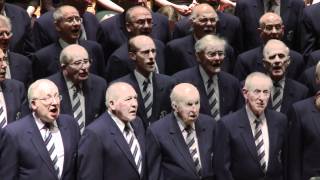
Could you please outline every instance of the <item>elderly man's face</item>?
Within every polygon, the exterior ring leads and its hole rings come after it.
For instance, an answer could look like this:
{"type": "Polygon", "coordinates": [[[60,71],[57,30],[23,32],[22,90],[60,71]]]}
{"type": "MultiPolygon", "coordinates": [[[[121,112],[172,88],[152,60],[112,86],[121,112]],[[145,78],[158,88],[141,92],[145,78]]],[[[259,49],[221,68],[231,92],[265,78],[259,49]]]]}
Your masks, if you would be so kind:
{"type": "Polygon", "coordinates": [[[178,116],[183,120],[185,124],[190,125],[191,125],[191,123],[195,122],[199,115],[200,105],[200,99],[199,94],[197,91],[193,91],[193,90],[187,93],[183,92],[182,93],[180,97],[178,103],[177,101],[174,107],[173,107],[178,116]]]}
{"type": "Polygon", "coordinates": [[[79,50],[75,52],[70,52],[71,58],[68,63],[63,68],[63,70],[67,78],[72,81],[72,82],[77,84],[78,83],[87,79],[89,75],[89,69],[91,64],[91,60],[90,60],[86,51],[82,49],[79,48],[79,50]]]}
{"type": "Polygon", "coordinates": [[[217,45],[210,44],[205,50],[205,51],[199,53],[198,58],[200,64],[206,72],[207,74],[211,76],[216,74],[221,71],[221,67],[225,56],[224,50],[224,46],[221,44],[215,44],[217,45]]]}
{"type": "Polygon", "coordinates": [[[133,121],[136,117],[137,109],[138,108],[137,95],[135,91],[131,86],[125,85],[126,86],[122,86],[117,89],[116,96],[109,104],[110,107],[113,113],[121,120],[126,123],[127,122],[133,121]]]}
{"type": "Polygon", "coordinates": [[[264,55],[264,65],[270,76],[273,80],[279,80],[281,79],[285,76],[286,70],[290,63],[290,59],[286,47],[280,44],[273,44],[272,46],[268,46],[264,55]]]}
{"type": "Polygon", "coordinates": [[[0,48],[0,82],[3,82],[5,79],[7,64],[7,60],[6,62],[5,56],[2,50],[0,48]]]}
{"type": "Polygon", "coordinates": [[[131,55],[133,60],[136,61],[136,68],[138,72],[139,72],[146,77],[148,77],[150,73],[154,72],[155,71],[156,63],[156,58],[155,60],[156,54],[156,49],[155,45],[151,39],[144,38],[140,40],[138,38],[135,44],[138,50],[131,55]]]}
{"type": "Polygon", "coordinates": [[[251,83],[250,87],[248,89],[244,88],[243,90],[243,94],[245,98],[247,104],[251,110],[256,116],[260,116],[264,111],[268,103],[268,102],[270,95],[270,89],[271,85],[269,81],[265,78],[257,77],[253,77],[251,83]]]}
{"type": "Polygon", "coordinates": [[[8,28],[10,27],[7,27],[6,23],[0,21],[0,48],[4,50],[6,50],[7,49],[9,45],[9,41],[12,36],[12,33],[10,29],[8,28]]]}
{"type": "Polygon", "coordinates": [[[61,38],[69,43],[75,43],[78,39],[80,37],[81,31],[81,24],[82,20],[78,12],[75,8],[70,7],[67,7],[63,8],[63,18],[57,22],[56,27],[57,30],[60,34],[61,38]]]}
{"type": "Polygon", "coordinates": [[[152,31],[152,18],[151,13],[147,10],[143,8],[139,8],[133,11],[132,12],[132,16],[131,21],[126,23],[127,30],[132,36],[141,35],[147,35],[147,36],[151,35],[152,31]]]}
{"type": "Polygon", "coordinates": [[[197,38],[199,38],[199,39],[208,34],[214,34],[216,31],[216,27],[218,20],[217,14],[213,11],[207,11],[207,10],[203,12],[199,12],[199,15],[194,19],[192,21],[193,32],[194,32],[197,38]]]}
{"type": "Polygon", "coordinates": [[[59,95],[58,88],[52,83],[44,83],[40,85],[34,90],[35,97],[32,101],[31,106],[32,109],[35,113],[42,121],[51,123],[52,122],[58,118],[60,111],[60,101],[61,96],[59,95]]]}
{"type": "Polygon", "coordinates": [[[271,15],[266,18],[265,18],[264,22],[264,26],[259,28],[260,32],[260,35],[262,39],[266,42],[271,39],[276,39],[281,40],[283,36],[284,32],[284,27],[282,23],[280,18],[276,16],[271,15]]]}

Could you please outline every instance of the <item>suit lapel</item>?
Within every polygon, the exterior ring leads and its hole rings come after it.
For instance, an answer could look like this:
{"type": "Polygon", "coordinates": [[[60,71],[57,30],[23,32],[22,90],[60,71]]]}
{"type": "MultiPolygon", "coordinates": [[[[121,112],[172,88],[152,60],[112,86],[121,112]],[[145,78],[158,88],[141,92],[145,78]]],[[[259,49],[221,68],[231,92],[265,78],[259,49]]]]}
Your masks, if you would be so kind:
{"type": "Polygon", "coordinates": [[[285,84],[283,90],[283,94],[281,106],[281,112],[287,111],[286,110],[290,107],[286,107],[292,104],[292,100],[294,97],[294,88],[293,90],[290,86],[290,82],[286,77],[285,84]]]}
{"type": "MultiPolygon", "coordinates": [[[[138,114],[141,116],[139,117],[145,121],[147,118],[145,110],[143,98],[141,90],[140,90],[138,82],[133,72],[131,74],[130,72],[130,77],[129,77],[131,82],[132,82],[131,84],[137,93],[138,95],[138,103],[140,106],[138,108],[138,114]]],[[[148,124],[148,122],[143,122],[146,124],[148,124]]]]}
{"type": "Polygon", "coordinates": [[[90,74],[87,80],[86,80],[82,83],[83,87],[83,92],[85,104],[85,121],[87,126],[89,124],[87,124],[90,117],[89,116],[92,112],[91,113],[92,108],[90,108],[90,107],[93,102],[92,103],[91,99],[94,99],[90,96],[95,94],[93,93],[92,93],[94,85],[90,83],[92,82],[90,76],[90,74]]]}
{"type": "MultiPolygon", "coordinates": [[[[143,162],[146,162],[144,158],[145,158],[145,151],[146,153],[145,149],[144,134],[145,133],[141,132],[141,129],[145,128],[143,127],[139,127],[139,122],[138,124],[137,120],[133,120],[135,121],[131,122],[131,126],[133,127],[134,131],[134,133],[138,141],[140,147],[141,155],[143,160],[142,161],[142,173],[146,167],[145,168],[145,163],[143,162]]],[[[143,173],[140,175],[143,176],[143,173]]],[[[142,178],[143,177],[139,178],[142,179],[142,178]]]]}
{"type": "Polygon", "coordinates": [[[57,75],[57,81],[55,82],[59,88],[59,93],[63,96],[61,106],[62,113],[66,113],[71,115],[72,117],[73,115],[72,106],[71,104],[70,97],[66,82],[63,76],[62,72],[57,75]]]}
{"type": "Polygon", "coordinates": [[[265,114],[267,122],[269,138],[269,164],[273,162],[272,161],[273,159],[277,159],[272,156],[277,155],[276,152],[278,140],[279,134],[278,130],[277,121],[274,121],[270,116],[267,109],[266,109],[265,114]]]}
{"type": "MultiPolygon", "coordinates": [[[[253,160],[254,159],[259,163],[257,155],[257,152],[254,138],[252,132],[248,117],[246,112],[245,108],[242,108],[241,112],[240,110],[239,121],[239,127],[241,130],[241,134],[242,138],[244,141],[248,149],[248,150],[252,156],[253,160]]],[[[260,164],[259,165],[260,167],[260,164]]]]}
{"type": "Polygon", "coordinates": [[[64,174],[68,168],[66,168],[71,166],[69,164],[72,157],[74,155],[70,154],[71,150],[71,142],[72,140],[70,134],[68,132],[68,128],[64,122],[62,120],[58,119],[57,118],[57,122],[62,139],[64,148],[64,166],[63,171],[61,176],[62,178],[60,179],[63,179],[64,174]]]}
{"type": "Polygon", "coordinates": [[[171,123],[169,132],[170,132],[173,142],[176,147],[176,148],[185,161],[182,163],[180,164],[187,164],[187,168],[196,174],[197,174],[193,160],[191,157],[189,150],[186,144],[179,127],[173,114],[172,112],[171,114],[171,122],[169,122],[167,123],[171,123]]]}
{"type": "Polygon", "coordinates": [[[186,58],[185,60],[190,60],[187,62],[188,66],[189,67],[193,67],[197,65],[198,65],[198,63],[195,57],[195,52],[194,48],[195,40],[193,36],[193,34],[191,34],[187,36],[188,38],[185,44],[183,45],[186,47],[184,47],[187,53],[190,58],[186,58]]]}
{"type": "Polygon", "coordinates": [[[157,83],[159,82],[159,81],[157,77],[159,76],[155,73],[153,73],[152,81],[153,85],[153,99],[152,104],[153,102],[152,107],[152,115],[150,119],[155,119],[159,118],[156,116],[159,114],[160,108],[159,109],[160,104],[159,103],[161,102],[161,98],[163,91],[163,87],[157,83]]]}
{"type": "Polygon", "coordinates": [[[309,107],[312,107],[311,111],[312,113],[312,117],[314,124],[316,128],[317,133],[318,131],[319,137],[320,135],[320,120],[319,122],[320,113],[318,109],[317,110],[314,104],[314,103],[311,104],[313,105],[309,107]]]}
{"type": "Polygon", "coordinates": [[[42,138],[42,136],[38,128],[32,115],[29,115],[29,116],[28,120],[30,121],[29,124],[31,125],[29,129],[28,127],[27,133],[30,134],[31,138],[31,141],[40,156],[45,163],[52,174],[52,176],[57,177],[52,161],[50,157],[47,149],[42,138]]]}
{"type": "Polygon", "coordinates": [[[198,144],[201,162],[202,170],[206,170],[209,168],[204,165],[211,164],[206,162],[208,161],[206,154],[208,152],[204,151],[207,149],[205,147],[207,143],[206,142],[208,137],[206,137],[206,127],[202,126],[199,121],[199,119],[198,119],[195,124],[196,131],[198,140],[198,144]]]}
{"type": "Polygon", "coordinates": [[[197,66],[193,68],[194,72],[189,74],[195,74],[192,78],[193,83],[199,88],[200,98],[200,104],[201,104],[200,108],[202,109],[201,112],[211,115],[211,111],[209,107],[209,100],[207,95],[205,86],[202,78],[200,73],[199,66],[197,66]]]}
{"type": "Polygon", "coordinates": [[[130,150],[129,147],[129,146],[122,133],[117,126],[110,116],[109,116],[107,112],[107,115],[110,122],[110,132],[114,140],[114,141],[125,155],[134,169],[136,169],[136,170],[138,174],[138,171],[134,160],[130,150]]]}
{"type": "MultiPolygon", "coordinates": [[[[14,107],[14,102],[13,104],[14,95],[12,89],[5,84],[7,84],[6,81],[7,83],[6,79],[2,84],[2,89],[5,102],[7,114],[7,120],[9,124],[11,120],[15,120],[17,118],[12,116],[14,116],[14,113],[13,115],[14,107]]],[[[22,113],[20,112],[19,112],[17,113],[22,113]]]]}

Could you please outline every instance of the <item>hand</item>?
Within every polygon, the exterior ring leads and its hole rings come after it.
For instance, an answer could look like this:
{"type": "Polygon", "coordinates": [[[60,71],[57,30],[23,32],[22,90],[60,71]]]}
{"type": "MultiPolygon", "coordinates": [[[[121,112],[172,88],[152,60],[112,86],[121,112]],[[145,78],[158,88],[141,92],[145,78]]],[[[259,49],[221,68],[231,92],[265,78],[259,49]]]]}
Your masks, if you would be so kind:
{"type": "Polygon", "coordinates": [[[184,5],[175,5],[174,7],[176,11],[180,14],[184,16],[186,16],[190,14],[191,14],[191,10],[188,6],[184,5]]]}

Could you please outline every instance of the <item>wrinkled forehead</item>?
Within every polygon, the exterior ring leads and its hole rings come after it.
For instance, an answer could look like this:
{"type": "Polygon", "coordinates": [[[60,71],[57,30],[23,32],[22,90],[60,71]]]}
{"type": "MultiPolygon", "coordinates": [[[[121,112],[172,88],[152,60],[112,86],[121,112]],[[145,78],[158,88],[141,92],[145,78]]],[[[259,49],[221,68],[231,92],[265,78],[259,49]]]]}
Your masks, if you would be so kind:
{"type": "Polygon", "coordinates": [[[196,17],[196,18],[200,19],[207,18],[217,18],[217,14],[213,11],[202,11],[204,12],[199,11],[199,12],[196,17]]]}
{"type": "Polygon", "coordinates": [[[42,84],[38,84],[40,85],[34,89],[34,95],[37,96],[41,97],[46,96],[51,96],[59,93],[58,90],[58,89],[54,84],[50,83],[40,83],[42,84]]]}
{"type": "Polygon", "coordinates": [[[74,16],[79,16],[79,13],[76,9],[76,8],[69,6],[65,7],[63,7],[62,12],[63,17],[66,18],[74,16]]]}
{"type": "Polygon", "coordinates": [[[205,48],[205,52],[213,52],[220,51],[224,51],[225,48],[223,44],[219,43],[211,43],[213,42],[209,43],[208,44],[205,48]]]}
{"type": "Polygon", "coordinates": [[[155,45],[152,40],[146,40],[142,42],[140,42],[138,41],[136,45],[138,51],[142,51],[147,50],[154,49],[156,48],[155,45]]]}
{"type": "Polygon", "coordinates": [[[132,17],[131,15],[132,19],[130,20],[134,21],[148,19],[152,19],[151,13],[150,12],[146,10],[141,8],[142,9],[139,9],[135,11],[132,12],[132,17]]]}
{"type": "Polygon", "coordinates": [[[269,58],[276,55],[281,55],[285,57],[287,57],[289,55],[288,48],[284,46],[280,45],[275,45],[277,46],[269,46],[265,51],[264,57],[267,58],[269,58]]]}
{"type": "Polygon", "coordinates": [[[89,56],[87,52],[80,48],[75,51],[71,51],[69,55],[70,59],[68,60],[71,62],[79,60],[88,59],[89,59],[89,56]]]}
{"type": "Polygon", "coordinates": [[[281,21],[280,17],[276,16],[270,16],[266,17],[263,21],[263,23],[266,25],[274,25],[281,24],[282,26],[282,19],[281,21]]]}
{"type": "Polygon", "coordinates": [[[271,89],[273,85],[271,80],[263,77],[253,77],[250,81],[247,88],[249,89],[247,90],[256,91],[266,91],[271,90],[271,89]]]}

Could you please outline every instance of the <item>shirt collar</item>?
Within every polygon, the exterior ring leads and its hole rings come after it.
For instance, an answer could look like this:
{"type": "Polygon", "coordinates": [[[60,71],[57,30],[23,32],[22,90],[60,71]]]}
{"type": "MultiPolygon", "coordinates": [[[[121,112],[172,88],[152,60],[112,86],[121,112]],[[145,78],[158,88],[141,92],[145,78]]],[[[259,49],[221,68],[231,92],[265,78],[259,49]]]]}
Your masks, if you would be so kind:
{"type": "MultiPolygon", "coordinates": [[[[35,120],[37,126],[39,130],[45,129],[44,128],[45,124],[44,124],[42,120],[41,122],[41,119],[36,116],[35,112],[32,113],[32,114],[35,120]]],[[[56,120],[55,119],[52,123],[54,128],[58,128],[56,120]]]]}
{"type": "Polygon", "coordinates": [[[250,124],[253,124],[256,119],[258,119],[262,121],[265,119],[265,115],[264,112],[258,117],[255,115],[254,114],[251,109],[250,109],[248,105],[245,106],[249,121],[250,121],[250,124]]]}
{"type": "MultiPolygon", "coordinates": [[[[204,83],[206,84],[208,82],[209,78],[210,78],[201,65],[199,65],[199,68],[200,74],[202,78],[204,83]]],[[[215,85],[215,82],[217,82],[217,75],[216,74],[211,77],[215,85]]]]}
{"type": "Polygon", "coordinates": [[[285,82],[285,77],[283,78],[277,82],[275,81],[273,81],[273,83],[277,83],[282,87],[280,88],[284,88],[285,82]]]}
{"type": "MultiPolygon", "coordinates": [[[[109,110],[107,111],[108,113],[116,124],[118,128],[119,128],[122,133],[124,133],[125,125],[126,124],[115,115],[110,111],[109,110]]],[[[133,131],[133,129],[130,123],[128,123],[129,128],[133,131]]]]}
{"type": "Polygon", "coordinates": [[[144,82],[144,81],[148,80],[150,83],[151,85],[152,83],[152,79],[153,73],[150,73],[149,77],[147,78],[149,79],[146,78],[140,73],[136,70],[134,70],[134,74],[137,80],[140,87],[142,87],[144,82]]]}
{"type": "MultiPolygon", "coordinates": [[[[177,120],[177,122],[181,132],[185,131],[186,125],[183,121],[177,114],[178,113],[174,112],[174,115],[177,120]]],[[[192,122],[191,127],[194,131],[195,129],[195,124],[193,123],[192,122]]]]}
{"type": "MultiPolygon", "coordinates": [[[[62,48],[63,49],[69,45],[71,45],[62,39],[60,37],[58,41],[59,43],[62,48]]],[[[75,43],[78,44],[78,41],[75,43]]]]}

